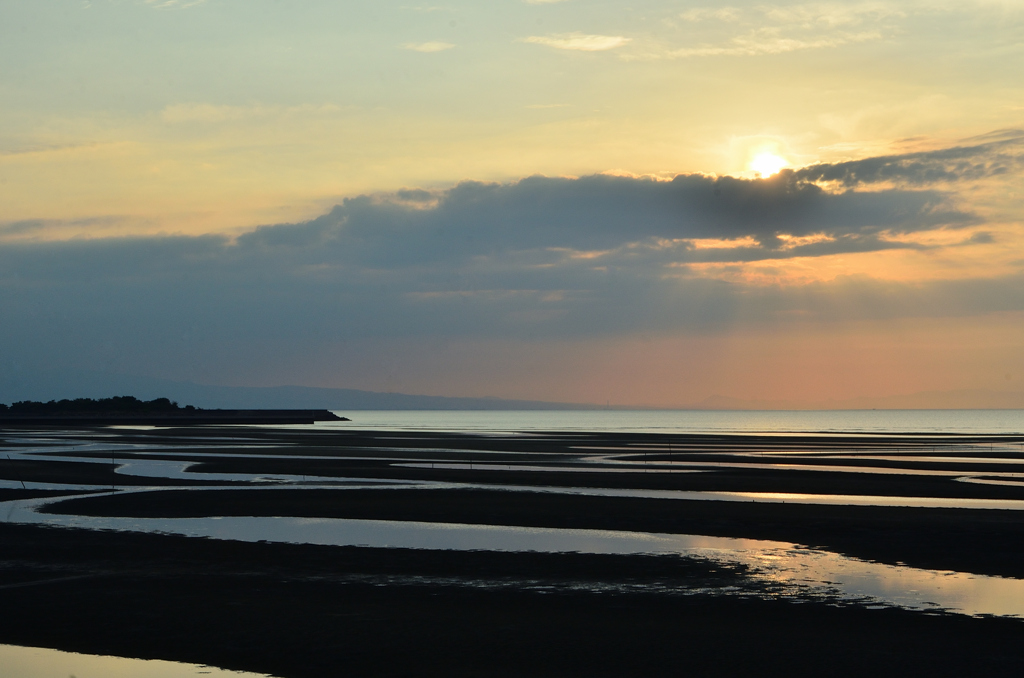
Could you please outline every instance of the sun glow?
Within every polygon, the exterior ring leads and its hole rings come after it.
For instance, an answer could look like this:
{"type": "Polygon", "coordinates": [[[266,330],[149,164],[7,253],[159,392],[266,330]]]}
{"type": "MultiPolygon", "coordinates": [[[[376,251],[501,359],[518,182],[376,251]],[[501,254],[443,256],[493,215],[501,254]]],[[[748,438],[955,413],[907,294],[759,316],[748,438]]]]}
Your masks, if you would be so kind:
{"type": "Polygon", "coordinates": [[[762,152],[755,156],[749,165],[750,169],[763,177],[768,177],[775,174],[788,164],[785,159],[773,153],[767,152],[762,152]]]}

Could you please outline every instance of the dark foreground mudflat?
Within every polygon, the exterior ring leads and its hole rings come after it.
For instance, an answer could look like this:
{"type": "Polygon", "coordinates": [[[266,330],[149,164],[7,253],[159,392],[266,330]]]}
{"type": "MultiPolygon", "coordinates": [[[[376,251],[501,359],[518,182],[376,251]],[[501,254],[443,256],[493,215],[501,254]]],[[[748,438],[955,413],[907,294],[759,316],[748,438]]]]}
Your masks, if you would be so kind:
{"type": "Polygon", "coordinates": [[[2,559],[0,583],[0,642],[87,652],[204,663],[295,678],[333,676],[561,676],[752,675],[839,676],[888,675],[1019,675],[1024,661],[1024,622],[1006,619],[983,619],[720,596],[644,593],[644,588],[692,582],[713,588],[731,583],[737,572],[674,558],[564,555],[430,552],[246,543],[0,524],[2,559]],[[600,581],[633,582],[640,590],[629,593],[598,593],[565,586],[575,580],[593,589],[600,581]],[[529,582],[523,586],[480,588],[465,585],[478,580],[529,582]]]}
{"type": "MultiPolygon", "coordinates": [[[[0,642],[84,652],[194,662],[296,678],[330,676],[660,676],[664,675],[911,676],[1021,675],[1024,670],[1024,621],[880,609],[818,599],[795,603],[769,582],[745,578],[743,568],[679,557],[432,551],[235,542],[0,523],[0,642]]],[[[831,493],[885,496],[1023,499],[1024,443],[1019,437],[674,436],[558,433],[522,437],[243,427],[180,427],[150,430],[0,430],[0,476],[16,487],[0,491],[0,500],[53,495],[33,483],[55,483],[135,490],[107,497],[80,495],[51,506],[51,512],[124,516],[306,516],[669,532],[788,541],[885,562],[1024,578],[1024,512],[1012,510],[922,509],[612,497],[535,491],[547,487],[831,493]],[[326,478],[426,482],[429,489],[320,489],[299,485],[267,490],[263,474],[326,478]],[[164,478],[131,474],[131,462],[156,459],[192,464],[192,472],[164,478]],[[257,474],[250,480],[224,482],[203,473],[257,474]],[[535,487],[527,493],[501,490],[502,484],[535,487]],[[962,482],[997,475],[1001,484],[962,482]]]]}

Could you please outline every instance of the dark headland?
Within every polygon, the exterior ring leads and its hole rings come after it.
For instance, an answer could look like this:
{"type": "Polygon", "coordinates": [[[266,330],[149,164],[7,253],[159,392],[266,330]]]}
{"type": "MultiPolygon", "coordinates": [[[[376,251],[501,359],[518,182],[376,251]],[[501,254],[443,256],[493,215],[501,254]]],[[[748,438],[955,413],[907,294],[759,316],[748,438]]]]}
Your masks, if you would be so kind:
{"type": "Polygon", "coordinates": [[[0,425],[91,426],[132,425],[152,425],[175,426],[244,424],[248,425],[271,424],[311,424],[323,421],[348,421],[326,410],[288,409],[201,409],[189,405],[183,407],[164,397],[145,402],[130,395],[96,400],[85,398],[44,402],[24,401],[16,402],[9,406],[0,404],[0,425]]]}

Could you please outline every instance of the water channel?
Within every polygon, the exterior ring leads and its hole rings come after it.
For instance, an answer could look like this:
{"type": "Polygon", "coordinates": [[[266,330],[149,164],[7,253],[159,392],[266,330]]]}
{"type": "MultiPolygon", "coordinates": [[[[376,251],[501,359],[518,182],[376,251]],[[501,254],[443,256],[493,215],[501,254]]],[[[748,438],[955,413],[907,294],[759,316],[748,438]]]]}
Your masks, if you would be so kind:
{"type": "Polygon", "coordinates": [[[791,543],[675,534],[415,522],[324,518],[268,517],[146,518],[100,517],[40,513],[35,510],[55,499],[35,499],[0,502],[0,516],[10,522],[90,529],[158,533],[253,542],[259,541],[387,548],[559,552],[606,554],[666,554],[748,565],[754,582],[774,585],[779,595],[795,598],[846,600],[918,610],[945,610],[970,615],[1024,616],[1024,580],[874,563],[824,551],[802,548],[791,543]]]}

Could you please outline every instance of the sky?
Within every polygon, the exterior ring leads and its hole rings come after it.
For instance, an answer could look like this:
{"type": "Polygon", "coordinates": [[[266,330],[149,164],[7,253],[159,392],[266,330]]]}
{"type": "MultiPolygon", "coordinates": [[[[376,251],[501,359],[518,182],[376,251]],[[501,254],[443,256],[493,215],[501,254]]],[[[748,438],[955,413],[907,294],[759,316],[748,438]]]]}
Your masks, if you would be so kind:
{"type": "Polygon", "coordinates": [[[0,10],[0,379],[43,369],[75,369],[238,386],[304,385],[454,396],[484,396],[675,408],[716,396],[814,406],[927,391],[1024,391],[1024,2],[1006,0],[706,3],[681,1],[513,0],[432,3],[348,0],[4,0],[0,10]]]}

